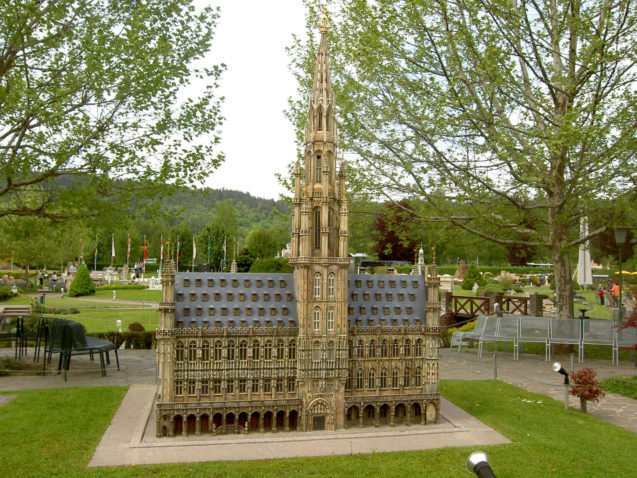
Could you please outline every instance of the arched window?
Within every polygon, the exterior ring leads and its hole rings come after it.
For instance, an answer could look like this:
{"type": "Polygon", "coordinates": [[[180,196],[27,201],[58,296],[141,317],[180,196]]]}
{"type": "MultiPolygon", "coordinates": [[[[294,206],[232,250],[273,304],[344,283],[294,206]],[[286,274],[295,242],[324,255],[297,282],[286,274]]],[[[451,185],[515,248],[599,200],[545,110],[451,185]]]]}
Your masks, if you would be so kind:
{"type": "Polygon", "coordinates": [[[320,183],[321,181],[321,176],[322,166],[321,155],[317,155],[316,157],[315,164],[315,182],[320,183]]]}
{"type": "Polygon", "coordinates": [[[317,130],[322,130],[323,117],[322,110],[319,106],[318,115],[318,126],[317,130]]]}
{"type": "Polygon", "coordinates": [[[271,360],[272,356],[272,342],[270,341],[266,341],[264,347],[264,359],[267,360],[271,360]]]}
{"type": "Polygon", "coordinates": [[[422,339],[418,339],[415,343],[414,350],[414,354],[416,357],[420,357],[422,354],[422,339]]]}
{"type": "Polygon", "coordinates": [[[279,340],[277,343],[277,359],[282,360],[284,359],[284,349],[285,349],[283,340],[279,340]]]}
{"type": "Polygon", "coordinates": [[[313,343],[312,350],[312,361],[316,362],[320,361],[320,344],[317,340],[313,343]]]}
{"type": "Polygon", "coordinates": [[[221,341],[216,341],[214,345],[214,361],[218,361],[222,360],[222,345],[221,341]]]}
{"type": "Polygon", "coordinates": [[[382,369],[380,377],[380,382],[379,386],[381,389],[385,389],[387,386],[387,373],[386,369],[382,369]]]}
{"type": "Polygon", "coordinates": [[[296,356],[296,347],[295,340],[291,340],[288,345],[288,359],[293,360],[295,360],[296,356]]]}
{"type": "Polygon", "coordinates": [[[227,355],[227,359],[230,360],[234,360],[235,358],[235,345],[234,341],[230,341],[228,342],[227,355]]]}
{"type": "Polygon", "coordinates": [[[358,389],[362,389],[363,387],[364,377],[364,373],[363,369],[359,369],[357,374],[356,383],[356,388],[358,389]]]}
{"type": "Polygon", "coordinates": [[[376,370],[372,369],[369,371],[368,380],[368,388],[372,389],[375,388],[375,371],[376,370]]]}
{"type": "Polygon", "coordinates": [[[246,360],[247,358],[247,341],[244,340],[240,342],[239,347],[239,360],[246,360]]]}
{"type": "Polygon", "coordinates": [[[357,358],[363,358],[364,354],[364,343],[362,339],[359,339],[358,343],[357,344],[357,358]]]}
{"type": "Polygon", "coordinates": [[[376,347],[375,340],[372,339],[369,343],[368,353],[368,357],[373,358],[375,358],[376,354],[376,347]]]}
{"type": "Polygon", "coordinates": [[[208,341],[203,341],[202,344],[202,361],[209,361],[210,359],[210,345],[208,341]]]}
{"type": "Polygon", "coordinates": [[[313,327],[314,331],[319,331],[320,329],[321,311],[319,307],[315,307],[313,313],[313,327]]]}
{"type": "Polygon", "coordinates": [[[328,331],[333,331],[334,329],[334,310],[331,306],[328,310],[327,319],[327,327],[328,331]]]}
{"type": "Polygon", "coordinates": [[[403,383],[405,387],[409,387],[410,385],[410,372],[409,368],[405,368],[404,373],[404,378],[403,383]]]}
{"type": "Polygon", "coordinates": [[[313,233],[314,245],[314,249],[316,250],[321,248],[321,211],[318,209],[314,209],[314,228],[313,233]]]}
{"type": "Polygon", "coordinates": [[[393,342],[392,351],[392,356],[394,357],[398,357],[400,353],[399,350],[399,343],[397,339],[396,338],[393,342]]]}
{"type": "Polygon", "coordinates": [[[195,341],[190,341],[188,347],[188,361],[193,362],[196,360],[196,356],[197,346],[195,341]]]}
{"type": "Polygon", "coordinates": [[[405,357],[409,357],[411,352],[411,344],[410,339],[406,339],[404,345],[403,350],[404,348],[404,355],[405,357]]]}
{"type": "Polygon", "coordinates": [[[260,356],[260,345],[259,341],[254,341],[252,344],[252,359],[255,360],[259,360],[260,356]]]}
{"type": "Polygon", "coordinates": [[[347,389],[351,389],[352,381],[351,371],[349,369],[348,372],[345,387],[347,389]]]}
{"type": "Polygon", "coordinates": [[[333,273],[329,273],[328,278],[328,299],[334,299],[335,295],[335,274],[333,273]]]}
{"type": "Polygon", "coordinates": [[[397,369],[393,369],[392,372],[392,382],[391,384],[392,388],[398,388],[398,371],[397,369]]]}
{"type": "Polygon", "coordinates": [[[414,386],[416,387],[420,387],[421,385],[421,368],[419,367],[417,367],[415,371],[414,382],[414,386]]]}
{"type": "Polygon", "coordinates": [[[183,361],[184,359],[184,344],[180,341],[179,340],[176,344],[175,349],[175,360],[178,361],[183,361]]]}
{"type": "Polygon", "coordinates": [[[380,354],[382,358],[386,358],[388,355],[388,342],[386,339],[382,341],[380,354]]]}
{"type": "Polygon", "coordinates": [[[327,351],[327,360],[334,361],[335,359],[335,344],[332,340],[328,342],[327,351]]]}
{"type": "Polygon", "coordinates": [[[353,343],[350,339],[348,342],[348,357],[349,359],[353,358],[353,343]]]}
{"type": "Polygon", "coordinates": [[[321,297],[321,274],[317,272],[314,276],[313,285],[313,298],[316,299],[320,299],[321,297]]]}

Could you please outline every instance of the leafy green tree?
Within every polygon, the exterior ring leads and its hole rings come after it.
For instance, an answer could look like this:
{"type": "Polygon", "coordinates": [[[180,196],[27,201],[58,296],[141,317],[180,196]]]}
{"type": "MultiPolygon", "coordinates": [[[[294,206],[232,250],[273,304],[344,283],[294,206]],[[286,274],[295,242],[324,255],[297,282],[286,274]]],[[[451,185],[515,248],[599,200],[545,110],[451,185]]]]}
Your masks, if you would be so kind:
{"type": "Polygon", "coordinates": [[[271,258],[281,251],[289,240],[289,235],[288,231],[280,230],[265,229],[260,227],[255,227],[250,230],[245,242],[245,246],[256,258],[261,259],[271,258]]]}
{"type": "MultiPolygon", "coordinates": [[[[637,104],[635,56],[637,36],[637,11],[631,1],[559,0],[548,2],[477,1],[373,2],[342,0],[329,3],[337,4],[338,18],[329,34],[336,40],[329,43],[337,99],[340,146],[352,153],[353,171],[360,173],[357,186],[388,198],[421,197],[437,210],[437,218],[485,240],[504,245],[515,244],[549,250],[557,279],[557,307],[559,317],[573,318],[570,252],[589,237],[579,238],[578,224],[583,215],[600,226],[590,231],[589,238],[614,225],[610,208],[600,208],[598,198],[610,197],[617,209],[637,198],[635,167],[637,104]]],[[[314,40],[297,41],[291,51],[303,98],[307,97],[315,53],[314,40]]],[[[306,116],[305,105],[294,102],[289,110],[301,133],[306,116]]],[[[315,31],[319,0],[309,0],[308,24],[315,31]]]]}
{"type": "Polygon", "coordinates": [[[290,273],[294,271],[289,264],[287,259],[283,258],[269,258],[265,259],[256,260],[252,265],[249,272],[255,273],[278,272],[290,273]]]}
{"type": "Polygon", "coordinates": [[[196,10],[191,0],[145,0],[43,0],[0,3],[0,166],[0,216],[35,216],[57,220],[73,217],[99,217],[103,212],[166,192],[168,184],[179,186],[199,183],[218,167],[222,159],[214,150],[218,142],[216,132],[221,120],[218,101],[214,94],[223,66],[193,67],[210,49],[218,12],[209,7],[196,10]],[[189,99],[180,93],[196,79],[199,97],[189,99]]]}
{"type": "Polygon", "coordinates": [[[81,296],[87,295],[95,293],[95,286],[91,280],[89,271],[87,267],[83,264],[78,267],[75,276],[69,288],[68,295],[72,297],[81,296]]]}

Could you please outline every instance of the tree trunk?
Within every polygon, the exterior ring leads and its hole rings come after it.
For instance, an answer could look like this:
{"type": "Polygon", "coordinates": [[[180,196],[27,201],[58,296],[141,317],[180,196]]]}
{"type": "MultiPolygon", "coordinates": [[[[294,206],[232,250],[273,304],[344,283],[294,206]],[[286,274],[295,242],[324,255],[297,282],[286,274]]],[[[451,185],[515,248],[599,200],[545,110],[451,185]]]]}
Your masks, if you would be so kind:
{"type": "Polygon", "coordinates": [[[583,398],[580,398],[580,411],[583,413],[587,413],[587,400],[583,398]]]}
{"type": "MultiPolygon", "coordinates": [[[[568,229],[564,222],[563,215],[563,211],[561,207],[557,207],[549,209],[549,225],[551,232],[551,251],[554,267],[557,303],[557,317],[564,319],[574,319],[573,292],[571,274],[571,268],[568,251],[568,229]]],[[[561,194],[556,194],[557,198],[561,197],[561,194]]]]}

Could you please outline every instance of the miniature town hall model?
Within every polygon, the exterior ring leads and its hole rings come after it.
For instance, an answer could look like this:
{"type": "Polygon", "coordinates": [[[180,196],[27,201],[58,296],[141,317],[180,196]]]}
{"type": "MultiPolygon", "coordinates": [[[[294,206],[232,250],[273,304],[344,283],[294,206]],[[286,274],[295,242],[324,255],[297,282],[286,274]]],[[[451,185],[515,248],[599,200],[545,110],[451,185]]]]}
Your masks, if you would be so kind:
{"type": "Polygon", "coordinates": [[[418,266],[412,275],[382,275],[348,274],[348,218],[344,165],[336,172],[336,127],[326,39],[327,19],[324,14],[320,25],[321,35],[305,136],[304,170],[296,163],[290,258],[293,273],[175,273],[174,261],[168,260],[161,278],[163,287],[157,343],[159,382],[156,406],[156,431],[158,436],[328,430],[371,425],[425,424],[439,421],[438,363],[439,285],[435,258],[426,276],[418,266]]]}

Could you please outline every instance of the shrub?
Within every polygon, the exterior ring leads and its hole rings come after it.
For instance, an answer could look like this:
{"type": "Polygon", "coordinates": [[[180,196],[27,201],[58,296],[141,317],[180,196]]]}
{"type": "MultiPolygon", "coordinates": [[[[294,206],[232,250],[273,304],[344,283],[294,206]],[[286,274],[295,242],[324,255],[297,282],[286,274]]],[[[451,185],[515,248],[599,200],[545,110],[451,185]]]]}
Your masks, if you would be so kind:
{"type": "Polygon", "coordinates": [[[486,281],[481,277],[480,272],[476,265],[472,264],[469,268],[461,284],[461,288],[464,290],[471,290],[476,282],[480,286],[486,285],[486,281]]]}
{"type": "Polygon", "coordinates": [[[478,288],[478,292],[477,290],[478,295],[491,294],[503,294],[504,290],[500,284],[496,283],[489,283],[482,287],[478,288]]]}
{"type": "Polygon", "coordinates": [[[72,282],[69,288],[68,295],[72,297],[87,295],[95,293],[95,286],[90,278],[90,274],[87,267],[84,264],[80,265],[72,282]]]}
{"type": "Polygon", "coordinates": [[[98,290],[121,290],[130,289],[132,290],[145,289],[148,287],[142,284],[121,284],[119,285],[105,285],[99,286],[95,289],[98,290]]]}
{"type": "Polygon", "coordinates": [[[457,327],[451,327],[446,330],[446,334],[442,336],[443,343],[443,347],[449,348],[451,343],[451,338],[454,332],[458,331],[463,332],[469,331],[475,328],[476,321],[474,320],[457,327]]]}
{"type": "Polygon", "coordinates": [[[145,329],[141,323],[137,322],[133,322],[129,324],[128,329],[129,331],[134,332],[143,332],[146,330],[145,329]]]}
{"type": "Polygon", "coordinates": [[[0,286],[0,301],[6,300],[14,296],[10,286],[0,286]]]}
{"type": "Polygon", "coordinates": [[[506,290],[511,290],[514,288],[515,284],[514,280],[509,277],[502,277],[504,278],[500,279],[500,284],[503,290],[508,291],[506,290]]]}

